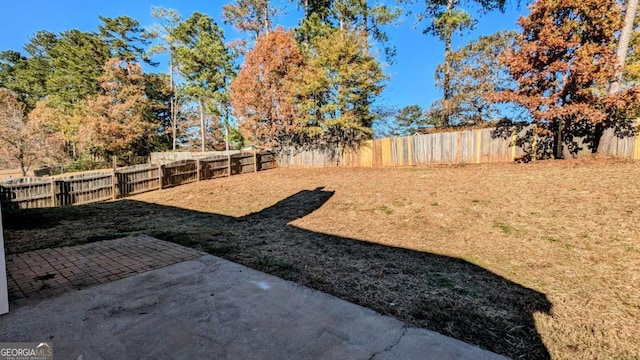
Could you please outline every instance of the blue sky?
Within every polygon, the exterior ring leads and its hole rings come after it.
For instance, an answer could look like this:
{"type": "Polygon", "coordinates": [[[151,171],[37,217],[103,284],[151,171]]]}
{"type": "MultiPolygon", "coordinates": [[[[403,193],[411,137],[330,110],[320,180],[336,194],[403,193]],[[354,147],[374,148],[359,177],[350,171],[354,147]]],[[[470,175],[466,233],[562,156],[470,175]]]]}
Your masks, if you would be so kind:
{"type": "MultiPolygon", "coordinates": [[[[96,31],[99,23],[98,15],[109,17],[127,15],[137,20],[145,27],[151,27],[155,21],[150,15],[151,5],[177,9],[186,18],[196,11],[208,14],[222,25],[221,7],[232,0],[213,1],[185,0],[99,0],[26,0],[16,1],[2,0],[3,20],[0,24],[0,50],[15,50],[22,51],[23,46],[33,34],[40,30],[47,30],[55,33],[74,28],[84,31],[96,31]]],[[[384,68],[390,79],[384,92],[376,104],[397,107],[416,104],[426,108],[441,95],[439,90],[434,87],[434,69],[443,59],[443,44],[434,37],[422,34],[423,23],[414,28],[414,16],[403,16],[399,25],[387,28],[390,41],[397,47],[397,56],[394,64],[384,68]]],[[[508,4],[505,13],[494,12],[477,17],[478,25],[476,30],[468,34],[455,36],[454,49],[481,35],[489,34],[506,29],[518,29],[516,22],[518,17],[526,14],[526,7],[517,8],[515,4],[508,4]]],[[[279,19],[279,23],[287,28],[295,26],[298,22],[300,14],[295,5],[282,1],[287,4],[287,13],[279,19]]],[[[227,40],[242,36],[229,27],[223,26],[227,40]]],[[[155,71],[159,72],[167,70],[166,58],[157,58],[161,63],[155,71]]],[[[420,0],[412,7],[418,11],[424,3],[420,0]]],[[[395,4],[395,0],[389,0],[388,4],[395,4]]]]}

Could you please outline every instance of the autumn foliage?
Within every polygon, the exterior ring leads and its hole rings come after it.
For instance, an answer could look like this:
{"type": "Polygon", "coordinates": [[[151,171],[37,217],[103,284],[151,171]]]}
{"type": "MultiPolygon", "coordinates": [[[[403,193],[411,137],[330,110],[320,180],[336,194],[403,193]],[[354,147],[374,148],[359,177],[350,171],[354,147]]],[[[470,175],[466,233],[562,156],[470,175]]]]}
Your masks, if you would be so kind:
{"type": "Polygon", "coordinates": [[[253,49],[246,54],[245,61],[237,77],[231,85],[231,100],[234,115],[237,119],[242,133],[245,138],[251,140],[253,144],[264,147],[289,146],[297,143],[303,131],[304,124],[300,123],[301,117],[300,110],[294,102],[295,88],[303,73],[305,62],[295,40],[290,33],[279,27],[274,31],[259,36],[253,49]]]}
{"type": "Polygon", "coordinates": [[[153,130],[153,124],[148,117],[150,109],[150,104],[145,94],[145,80],[142,74],[142,70],[138,64],[125,62],[117,59],[110,59],[104,66],[104,75],[99,78],[100,89],[97,96],[86,101],[85,105],[90,124],[86,130],[89,134],[87,139],[95,153],[108,156],[113,155],[127,155],[135,153],[135,147],[138,142],[142,142],[147,135],[153,130]]]}
{"type": "Polygon", "coordinates": [[[382,82],[386,79],[377,60],[368,53],[363,34],[355,31],[332,30],[324,37],[316,39],[307,45],[304,53],[300,51],[300,46],[289,32],[280,28],[258,37],[255,47],[247,53],[244,64],[231,87],[231,99],[234,112],[244,136],[257,146],[268,148],[303,148],[316,147],[338,150],[357,145],[361,141],[371,137],[375,116],[371,109],[372,99],[383,90],[382,82]]]}
{"type": "MultiPolygon", "coordinates": [[[[225,149],[230,141],[226,134],[243,134],[233,141],[236,146],[249,145],[277,150],[317,148],[336,155],[373,137],[398,104],[382,104],[380,97],[388,79],[380,57],[393,61],[394,46],[383,27],[394,24],[402,9],[381,1],[290,1],[288,6],[269,0],[229,0],[222,7],[221,20],[244,34],[229,40],[215,18],[197,11],[185,19],[175,9],[153,8],[153,14],[162,24],[149,31],[127,15],[114,18],[102,17],[96,33],[73,29],[56,34],[45,30],[37,33],[24,45],[25,54],[12,50],[0,51],[0,88],[11,90],[22,107],[22,122],[12,122],[10,128],[34,126],[64,150],[67,165],[82,167],[83,158],[98,164],[115,155],[124,160],[167,148],[173,142],[173,148],[225,149]],[[170,74],[143,73],[139,63],[156,64],[151,57],[159,52],[169,53],[170,74]],[[296,4],[302,11],[298,26],[286,30],[276,26],[285,7],[296,4]],[[238,54],[244,55],[243,64],[237,68],[238,54]],[[162,43],[151,46],[154,38],[162,43]]],[[[436,68],[436,85],[444,93],[425,114],[418,105],[398,114],[396,134],[414,133],[418,123],[444,126],[475,125],[500,121],[510,127],[523,108],[532,116],[538,136],[549,135],[537,143],[537,154],[547,158],[552,142],[554,157],[566,157],[584,144],[599,152],[609,148],[614,128],[618,136],[633,134],[630,119],[640,113],[638,31],[632,20],[635,13],[619,7],[634,9],[635,0],[532,0],[529,14],[519,20],[521,32],[500,32],[480,38],[456,49],[451,48],[454,34],[473,28],[476,21],[467,4],[481,11],[504,10],[504,0],[427,1],[416,19],[429,21],[424,32],[438,37],[445,42],[444,63],[436,68]],[[630,47],[626,40],[634,30],[630,47]]],[[[414,0],[398,0],[395,4],[414,4],[414,0]]]]}
{"type": "Polygon", "coordinates": [[[24,176],[32,166],[46,164],[52,162],[60,155],[59,140],[59,133],[47,130],[39,121],[25,117],[24,105],[19,100],[18,95],[9,90],[0,88],[0,135],[0,158],[9,163],[4,165],[19,166],[24,176]]]}
{"type": "Polygon", "coordinates": [[[620,9],[614,0],[539,0],[531,5],[529,15],[519,20],[522,31],[515,48],[505,51],[501,60],[517,83],[517,89],[503,91],[494,96],[493,100],[516,103],[528,109],[536,123],[541,125],[542,129],[554,134],[556,141],[555,157],[566,157],[568,149],[562,145],[566,139],[563,135],[563,131],[579,123],[595,124],[604,121],[607,117],[609,100],[605,94],[605,89],[615,70],[614,35],[621,28],[620,9]]]}

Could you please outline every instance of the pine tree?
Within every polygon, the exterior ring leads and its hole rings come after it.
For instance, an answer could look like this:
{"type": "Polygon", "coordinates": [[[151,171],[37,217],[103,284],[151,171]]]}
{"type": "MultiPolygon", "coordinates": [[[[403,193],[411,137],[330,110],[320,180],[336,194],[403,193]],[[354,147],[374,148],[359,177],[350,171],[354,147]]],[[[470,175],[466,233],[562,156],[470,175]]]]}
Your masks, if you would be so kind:
{"type": "Polygon", "coordinates": [[[160,7],[152,7],[151,14],[159,23],[155,25],[155,29],[151,33],[152,37],[161,38],[162,43],[153,46],[150,50],[151,54],[166,52],[169,54],[169,87],[170,97],[169,101],[172,141],[172,150],[176,150],[178,136],[179,102],[176,90],[176,64],[172,57],[177,45],[177,40],[172,37],[173,32],[182,21],[182,17],[178,11],[174,9],[167,9],[160,7]]]}
{"type": "Polygon", "coordinates": [[[303,112],[305,121],[313,130],[314,135],[318,137],[314,142],[330,147],[337,147],[339,152],[346,148],[357,146],[360,141],[370,138],[373,134],[372,127],[377,115],[372,110],[372,99],[381,93],[384,87],[383,83],[387,79],[378,61],[366,50],[366,35],[357,31],[343,31],[336,29],[329,36],[315,39],[307,56],[308,64],[297,91],[297,97],[303,112]]]}
{"type": "MultiPolygon", "coordinates": [[[[474,28],[476,22],[470,13],[462,9],[463,5],[476,3],[484,12],[496,9],[500,11],[504,11],[505,0],[469,0],[465,1],[461,0],[429,0],[425,2],[425,9],[417,15],[418,21],[428,20],[428,26],[422,31],[426,34],[434,35],[444,42],[445,47],[444,54],[444,60],[442,68],[443,107],[441,113],[441,126],[450,126],[450,111],[449,106],[452,96],[451,82],[453,67],[451,63],[452,43],[453,35],[457,32],[461,32],[474,28]]],[[[408,4],[415,2],[415,0],[400,0],[408,4]]]]}
{"type": "Polygon", "coordinates": [[[233,55],[224,42],[224,34],[212,18],[196,11],[192,16],[181,23],[174,30],[172,37],[177,43],[172,53],[172,57],[175,61],[186,81],[185,94],[199,103],[201,151],[205,151],[207,126],[205,118],[207,114],[215,116],[213,127],[219,127],[219,118],[223,115],[228,103],[228,86],[235,73],[233,65],[233,55]]]}
{"type": "Polygon", "coordinates": [[[282,12],[281,8],[273,6],[270,0],[237,0],[224,6],[223,7],[223,18],[225,24],[231,24],[240,31],[251,33],[254,39],[257,39],[260,34],[269,33],[273,26],[273,19],[282,12]]]}
{"type": "MultiPolygon", "coordinates": [[[[499,60],[500,55],[506,50],[513,50],[515,46],[515,40],[518,34],[512,31],[503,31],[487,36],[481,36],[478,40],[473,41],[456,51],[450,53],[449,64],[453,69],[449,74],[450,99],[446,100],[442,99],[436,102],[431,109],[431,113],[442,114],[443,109],[447,108],[450,125],[474,125],[499,118],[500,110],[488,99],[492,93],[514,87],[514,82],[510,77],[506,68],[499,60]]],[[[436,69],[436,86],[442,89],[444,85],[447,64],[441,62],[436,69]]]]}
{"type": "Polygon", "coordinates": [[[51,71],[46,81],[46,86],[52,101],[63,106],[68,107],[84,99],[97,94],[99,88],[98,79],[103,73],[103,67],[109,56],[109,45],[94,34],[84,32],[74,29],[62,33],[49,51],[49,56],[51,60],[51,71]]]}
{"type": "Polygon", "coordinates": [[[110,57],[120,59],[127,62],[133,62],[142,61],[153,66],[157,66],[157,62],[152,61],[147,52],[147,48],[150,44],[152,34],[140,27],[140,25],[138,21],[127,16],[121,16],[114,18],[99,16],[99,19],[103,22],[98,27],[100,38],[110,47],[110,57]]]}

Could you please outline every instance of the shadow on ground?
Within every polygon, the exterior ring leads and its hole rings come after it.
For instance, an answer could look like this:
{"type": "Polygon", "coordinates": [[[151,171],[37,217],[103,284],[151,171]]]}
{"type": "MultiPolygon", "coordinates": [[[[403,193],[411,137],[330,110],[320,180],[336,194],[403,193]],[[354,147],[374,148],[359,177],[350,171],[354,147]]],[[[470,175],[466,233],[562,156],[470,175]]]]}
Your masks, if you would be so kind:
{"type": "Polygon", "coordinates": [[[551,313],[551,304],[543,294],[510,281],[483,268],[457,258],[380,245],[364,241],[314,232],[288,225],[291,221],[306,216],[322,206],[334,193],[318,189],[299,192],[259,212],[237,218],[129,200],[73,207],[11,211],[4,213],[7,253],[14,253],[48,247],[72,245],[142,233],[208,252],[224,258],[316,289],[395,317],[416,326],[427,328],[514,358],[546,359],[550,356],[536,329],[533,316],[535,312],[551,313]]]}

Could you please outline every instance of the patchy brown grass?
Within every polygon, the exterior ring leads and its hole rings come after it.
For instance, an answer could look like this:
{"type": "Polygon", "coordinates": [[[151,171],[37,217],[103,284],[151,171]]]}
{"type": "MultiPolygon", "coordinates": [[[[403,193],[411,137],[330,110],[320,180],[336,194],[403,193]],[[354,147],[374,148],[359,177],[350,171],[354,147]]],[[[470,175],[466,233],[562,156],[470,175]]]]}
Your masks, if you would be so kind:
{"type": "Polygon", "coordinates": [[[475,165],[427,168],[278,170],[202,182],[145,194],[115,202],[78,207],[10,212],[5,215],[7,252],[14,253],[42,247],[61,246],[142,233],[186,245],[304,284],[399,318],[515,358],[640,358],[640,195],[640,164],[621,162],[541,162],[534,164],[475,165]]]}
{"type": "MultiPolygon", "coordinates": [[[[12,178],[17,178],[22,177],[22,171],[18,168],[16,169],[0,169],[0,180],[2,180],[12,178]]],[[[30,170],[28,176],[33,176],[32,170],[31,172],[30,170]]]]}

